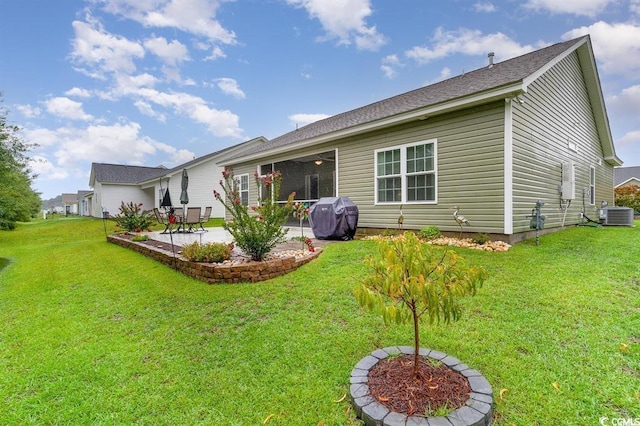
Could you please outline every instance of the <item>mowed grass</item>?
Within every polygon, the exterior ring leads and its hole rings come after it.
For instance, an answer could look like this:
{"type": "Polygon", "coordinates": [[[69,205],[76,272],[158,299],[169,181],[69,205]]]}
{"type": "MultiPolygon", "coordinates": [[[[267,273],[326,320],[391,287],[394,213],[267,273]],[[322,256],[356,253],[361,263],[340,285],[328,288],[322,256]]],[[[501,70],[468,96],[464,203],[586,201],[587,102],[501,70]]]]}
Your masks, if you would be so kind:
{"type": "MultiPolygon", "coordinates": [[[[19,225],[14,232],[0,232],[0,256],[12,260],[0,273],[0,424],[135,424],[278,425],[359,425],[346,397],[351,368],[364,356],[379,347],[412,344],[411,326],[385,326],[378,316],[362,311],[353,297],[353,289],[367,271],[361,260],[375,248],[372,241],[352,241],[329,245],[318,259],[286,276],[256,284],[206,285],[138,254],[106,242],[105,233],[112,233],[114,224],[93,219],[64,218],[19,225]]],[[[569,229],[542,237],[539,247],[529,240],[502,254],[461,249],[457,250],[470,263],[485,266],[490,276],[477,295],[465,301],[465,316],[455,324],[439,327],[422,326],[422,345],[452,354],[483,373],[494,388],[496,425],[598,424],[599,418],[640,418],[640,228],[583,228],[569,229]]]]}

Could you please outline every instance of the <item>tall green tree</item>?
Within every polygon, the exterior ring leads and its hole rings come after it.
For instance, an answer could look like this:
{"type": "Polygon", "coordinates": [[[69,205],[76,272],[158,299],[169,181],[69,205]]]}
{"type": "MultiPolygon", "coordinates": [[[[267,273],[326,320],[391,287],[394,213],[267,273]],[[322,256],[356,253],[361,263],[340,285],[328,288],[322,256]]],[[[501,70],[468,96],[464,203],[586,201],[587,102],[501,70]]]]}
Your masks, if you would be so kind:
{"type": "Polygon", "coordinates": [[[36,146],[25,142],[18,136],[21,129],[17,126],[8,124],[6,110],[0,106],[0,229],[14,229],[16,221],[27,221],[38,213],[41,203],[39,195],[31,186],[35,177],[28,166],[29,161],[28,152],[36,146]]]}

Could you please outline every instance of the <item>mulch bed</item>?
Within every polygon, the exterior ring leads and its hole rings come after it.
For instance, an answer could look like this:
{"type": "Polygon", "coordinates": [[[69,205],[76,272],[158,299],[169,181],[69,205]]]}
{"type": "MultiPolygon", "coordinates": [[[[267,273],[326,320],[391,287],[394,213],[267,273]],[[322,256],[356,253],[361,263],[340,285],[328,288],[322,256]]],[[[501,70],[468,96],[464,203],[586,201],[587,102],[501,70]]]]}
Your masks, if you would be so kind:
{"type": "Polygon", "coordinates": [[[446,407],[447,410],[453,410],[464,406],[469,397],[471,390],[467,379],[459,373],[440,363],[436,366],[429,360],[423,357],[419,358],[418,380],[413,377],[413,371],[414,355],[404,355],[397,357],[383,359],[370,369],[368,379],[368,385],[372,396],[391,411],[409,415],[427,416],[440,408],[446,407]]]}

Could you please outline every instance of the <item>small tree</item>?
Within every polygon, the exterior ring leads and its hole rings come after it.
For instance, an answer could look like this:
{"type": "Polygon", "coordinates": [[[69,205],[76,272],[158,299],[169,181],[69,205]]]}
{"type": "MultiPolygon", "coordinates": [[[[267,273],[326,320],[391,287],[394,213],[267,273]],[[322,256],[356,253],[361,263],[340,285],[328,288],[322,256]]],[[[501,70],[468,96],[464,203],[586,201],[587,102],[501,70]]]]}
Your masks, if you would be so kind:
{"type": "Polygon", "coordinates": [[[443,251],[421,242],[412,232],[406,232],[400,237],[391,241],[382,240],[378,242],[377,255],[369,256],[364,261],[374,270],[355,291],[355,295],[360,305],[370,310],[380,312],[385,322],[404,324],[412,321],[414,330],[414,353],[413,374],[417,379],[420,342],[419,321],[426,316],[430,324],[457,321],[461,316],[460,297],[474,294],[484,281],[485,273],[483,269],[466,267],[463,260],[452,251],[443,251]]]}
{"type": "Polygon", "coordinates": [[[286,241],[286,235],[289,230],[282,228],[292,211],[294,193],[291,193],[283,206],[278,205],[278,200],[282,179],[279,172],[270,173],[264,176],[254,175],[257,187],[263,189],[263,198],[258,197],[258,206],[252,206],[250,212],[249,207],[243,204],[239,192],[238,183],[231,170],[225,170],[220,184],[223,188],[225,197],[214,190],[214,197],[222,203],[233,219],[226,222],[223,226],[233,237],[237,246],[254,260],[261,261],[276,245],[286,241]]]}
{"type": "Polygon", "coordinates": [[[617,206],[630,207],[636,212],[640,211],[640,189],[638,185],[624,185],[626,186],[616,187],[614,191],[615,195],[615,205],[617,206]]]}

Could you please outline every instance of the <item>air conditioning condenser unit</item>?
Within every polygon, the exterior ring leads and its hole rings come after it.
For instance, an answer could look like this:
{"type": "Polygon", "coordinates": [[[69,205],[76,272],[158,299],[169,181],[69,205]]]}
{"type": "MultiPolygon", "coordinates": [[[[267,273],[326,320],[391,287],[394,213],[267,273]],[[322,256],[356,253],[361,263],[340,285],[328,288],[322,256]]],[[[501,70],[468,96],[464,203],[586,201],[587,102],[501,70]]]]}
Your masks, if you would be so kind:
{"type": "Polygon", "coordinates": [[[602,210],[602,215],[604,219],[604,225],[609,226],[634,226],[634,212],[632,208],[626,207],[614,206],[609,207],[604,207],[602,210]]]}

